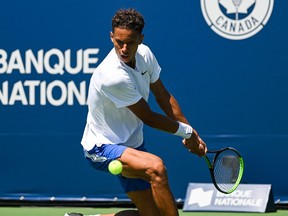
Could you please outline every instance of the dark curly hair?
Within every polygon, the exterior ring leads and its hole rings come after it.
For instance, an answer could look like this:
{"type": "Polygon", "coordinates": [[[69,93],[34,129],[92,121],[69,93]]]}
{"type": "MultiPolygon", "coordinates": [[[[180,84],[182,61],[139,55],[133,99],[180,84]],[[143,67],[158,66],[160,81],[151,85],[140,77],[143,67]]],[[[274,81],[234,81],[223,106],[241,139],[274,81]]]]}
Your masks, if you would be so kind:
{"type": "Polygon", "coordinates": [[[113,32],[115,28],[120,28],[132,30],[139,32],[139,34],[143,34],[142,33],[145,23],[143,16],[137,11],[134,9],[121,9],[117,11],[112,20],[112,30],[113,32]]]}

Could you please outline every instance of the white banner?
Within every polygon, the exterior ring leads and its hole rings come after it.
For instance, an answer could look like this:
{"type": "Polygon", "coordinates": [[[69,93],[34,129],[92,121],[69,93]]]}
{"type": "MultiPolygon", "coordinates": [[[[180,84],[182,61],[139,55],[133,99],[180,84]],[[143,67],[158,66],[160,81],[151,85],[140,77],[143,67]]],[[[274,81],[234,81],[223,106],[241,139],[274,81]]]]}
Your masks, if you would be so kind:
{"type": "Polygon", "coordinates": [[[259,212],[276,211],[273,198],[272,189],[271,185],[266,185],[244,184],[240,185],[233,193],[229,194],[224,194],[220,192],[215,188],[213,184],[207,184],[189,183],[187,190],[186,195],[183,211],[222,211],[245,212],[259,212]]]}

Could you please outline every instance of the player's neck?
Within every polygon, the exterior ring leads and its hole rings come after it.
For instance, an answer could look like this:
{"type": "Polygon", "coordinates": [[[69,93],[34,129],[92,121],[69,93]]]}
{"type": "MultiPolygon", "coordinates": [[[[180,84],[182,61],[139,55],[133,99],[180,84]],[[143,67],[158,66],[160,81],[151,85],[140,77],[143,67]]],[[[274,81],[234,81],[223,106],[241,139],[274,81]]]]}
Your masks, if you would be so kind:
{"type": "Polygon", "coordinates": [[[125,64],[127,65],[133,69],[137,68],[136,67],[136,60],[134,57],[134,59],[127,63],[125,64]]]}

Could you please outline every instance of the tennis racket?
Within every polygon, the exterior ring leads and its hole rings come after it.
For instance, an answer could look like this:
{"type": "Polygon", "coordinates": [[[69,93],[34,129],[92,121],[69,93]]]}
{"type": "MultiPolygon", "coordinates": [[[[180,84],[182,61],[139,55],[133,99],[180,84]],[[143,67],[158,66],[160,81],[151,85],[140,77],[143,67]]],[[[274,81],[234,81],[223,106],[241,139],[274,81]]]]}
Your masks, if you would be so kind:
{"type": "Polygon", "coordinates": [[[212,181],[217,190],[223,193],[228,194],[232,193],[239,185],[241,181],[244,169],[244,163],[243,159],[240,154],[236,149],[229,147],[218,150],[207,151],[207,153],[204,157],[206,161],[210,171],[212,181]],[[213,159],[211,162],[208,156],[212,157],[213,159]],[[212,153],[214,156],[213,158],[212,153]]]}

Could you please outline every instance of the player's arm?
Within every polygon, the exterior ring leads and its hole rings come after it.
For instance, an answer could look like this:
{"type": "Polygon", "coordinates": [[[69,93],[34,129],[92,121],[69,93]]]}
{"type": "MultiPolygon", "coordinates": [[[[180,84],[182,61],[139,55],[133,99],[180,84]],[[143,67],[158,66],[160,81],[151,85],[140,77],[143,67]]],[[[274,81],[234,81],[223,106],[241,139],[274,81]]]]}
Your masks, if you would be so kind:
{"type": "MultiPolygon", "coordinates": [[[[165,87],[161,80],[159,78],[155,83],[151,84],[151,90],[153,93],[157,102],[161,108],[165,113],[168,116],[172,119],[183,123],[189,124],[188,121],[182,112],[180,107],[176,99],[170,93],[165,87]]],[[[206,153],[207,149],[206,150],[206,145],[200,137],[195,129],[194,128],[191,137],[183,140],[183,145],[187,148],[192,152],[197,154],[197,155],[201,156],[206,153]],[[204,152],[203,150],[204,147],[204,152]]]]}
{"type": "Polygon", "coordinates": [[[161,80],[159,78],[156,82],[151,84],[151,90],[157,102],[160,107],[165,113],[168,116],[174,120],[189,124],[187,120],[183,114],[179,105],[176,99],[170,93],[165,87],[161,80]]]}
{"type": "Polygon", "coordinates": [[[175,121],[169,117],[162,115],[151,110],[151,109],[148,103],[142,98],[138,101],[138,102],[127,107],[140,119],[147,125],[154,128],[170,133],[174,133],[177,131],[178,127],[178,122],[175,121]]]}
{"type": "MultiPolygon", "coordinates": [[[[184,135],[186,130],[182,128],[183,129],[179,131],[180,124],[176,121],[171,118],[152,111],[149,105],[142,97],[138,102],[127,107],[140,119],[147,125],[154,128],[165,131],[169,133],[175,134],[180,136],[184,135]]],[[[194,129],[192,135],[189,139],[187,139],[183,140],[183,144],[192,152],[198,155],[199,156],[203,156],[204,154],[204,150],[199,148],[200,140],[197,138],[199,137],[196,131],[194,129]]]]}

